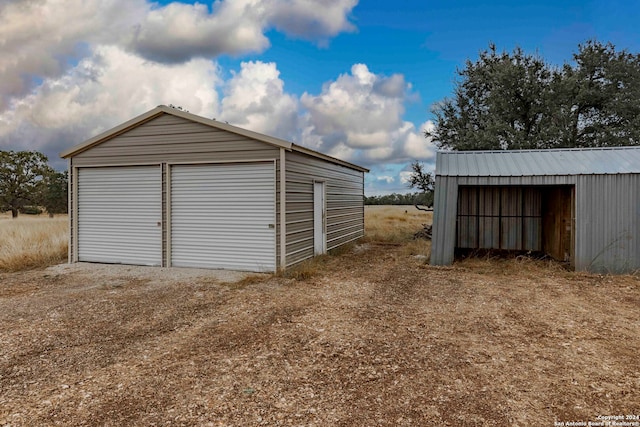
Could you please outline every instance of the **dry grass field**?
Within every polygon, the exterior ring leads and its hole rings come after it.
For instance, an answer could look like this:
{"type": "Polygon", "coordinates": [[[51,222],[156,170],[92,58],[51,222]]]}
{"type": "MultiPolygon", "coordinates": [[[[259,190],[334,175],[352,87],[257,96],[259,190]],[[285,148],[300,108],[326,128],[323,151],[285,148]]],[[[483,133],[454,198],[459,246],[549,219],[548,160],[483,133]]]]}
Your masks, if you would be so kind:
{"type": "Polygon", "coordinates": [[[367,207],[367,237],[349,248],[305,266],[306,274],[255,276],[231,284],[209,276],[176,276],[167,271],[142,275],[141,268],[56,267],[0,274],[0,425],[215,426],[553,426],[559,423],[597,421],[598,417],[640,414],[640,279],[635,276],[606,276],[569,272],[553,262],[525,259],[469,259],[447,267],[430,267],[424,260],[430,245],[410,241],[410,236],[428,216],[409,208],[367,207]]]}
{"type": "Polygon", "coordinates": [[[68,238],[68,224],[66,215],[58,216],[51,218],[45,215],[35,216],[22,215],[15,219],[11,218],[9,213],[0,214],[0,271],[17,271],[48,266],[62,262],[67,258],[68,238]]]}

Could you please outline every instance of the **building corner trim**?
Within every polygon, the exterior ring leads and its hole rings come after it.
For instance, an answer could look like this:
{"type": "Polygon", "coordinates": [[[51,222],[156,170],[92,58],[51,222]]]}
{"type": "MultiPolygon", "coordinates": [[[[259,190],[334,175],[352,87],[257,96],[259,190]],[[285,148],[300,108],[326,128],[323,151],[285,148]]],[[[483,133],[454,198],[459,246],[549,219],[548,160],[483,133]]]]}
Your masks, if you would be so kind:
{"type": "Polygon", "coordinates": [[[286,263],[286,192],[286,153],[284,148],[280,148],[280,192],[279,196],[280,200],[280,240],[280,268],[285,269],[287,264],[286,263]]]}

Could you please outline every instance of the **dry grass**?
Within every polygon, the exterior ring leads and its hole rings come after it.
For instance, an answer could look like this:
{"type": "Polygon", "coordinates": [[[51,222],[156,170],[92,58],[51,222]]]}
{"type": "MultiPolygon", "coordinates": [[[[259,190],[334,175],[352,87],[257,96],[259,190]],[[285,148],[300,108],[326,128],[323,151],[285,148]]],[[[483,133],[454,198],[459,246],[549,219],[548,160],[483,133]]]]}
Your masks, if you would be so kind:
{"type": "Polygon", "coordinates": [[[329,257],[333,255],[340,255],[337,253],[333,254],[328,254],[314,257],[314,258],[305,260],[285,270],[278,270],[274,276],[282,278],[293,279],[299,281],[307,280],[323,272],[323,267],[326,263],[329,257]]]}
{"type": "Polygon", "coordinates": [[[373,242],[402,243],[412,239],[413,234],[420,230],[423,223],[432,223],[432,213],[419,211],[413,206],[365,206],[365,240],[373,242]]]}
{"type": "Polygon", "coordinates": [[[284,271],[277,272],[276,277],[288,278],[302,281],[310,279],[322,273],[330,257],[338,257],[353,251],[356,245],[364,243],[378,243],[394,245],[402,245],[402,252],[407,255],[420,256],[427,262],[430,254],[431,242],[423,239],[414,240],[413,235],[422,228],[422,224],[432,222],[432,212],[420,212],[413,206],[365,206],[365,237],[359,241],[346,244],[332,250],[326,255],[305,260],[284,271]]]}
{"type": "Polygon", "coordinates": [[[402,245],[401,252],[405,255],[417,257],[428,263],[431,251],[431,241],[423,239],[413,239],[413,235],[421,229],[424,224],[432,224],[432,212],[419,211],[413,206],[374,206],[365,206],[365,242],[402,245]]]}
{"type": "Polygon", "coordinates": [[[534,279],[541,276],[548,277],[570,277],[573,273],[566,268],[562,263],[549,258],[545,259],[538,259],[523,255],[513,257],[487,256],[470,257],[455,261],[456,266],[478,274],[490,276],[499,276],[518,275],[524,278],[530,278],[534,279]]]}
{"type": "Polygon", "coordinates": [[[68,224],[66,215],[53,218],[42,216],[33,217],[29,216],[23,216],[16,219],[3,215],[0,219],[0,271],[17,271],[43,267],[63,262],[67,258],[68,238],[68,224]]]}

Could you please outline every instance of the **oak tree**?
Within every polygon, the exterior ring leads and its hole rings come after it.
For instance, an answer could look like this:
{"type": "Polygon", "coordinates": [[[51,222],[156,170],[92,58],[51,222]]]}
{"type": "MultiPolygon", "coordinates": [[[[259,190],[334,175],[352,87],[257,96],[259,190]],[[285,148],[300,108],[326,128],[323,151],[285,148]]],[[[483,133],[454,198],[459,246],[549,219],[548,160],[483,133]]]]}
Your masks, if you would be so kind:
{"type": "Polygon", "coordinates": [[[51,172],[51,168],[47,164],[47,158],[44,154],[33,151],[0,151],[0,211],[5,211],[10,210],[13,218],[16,218],[20,209],[29,204],[37,204],[41,193],[40,190],[44,176],[51,172]]]}

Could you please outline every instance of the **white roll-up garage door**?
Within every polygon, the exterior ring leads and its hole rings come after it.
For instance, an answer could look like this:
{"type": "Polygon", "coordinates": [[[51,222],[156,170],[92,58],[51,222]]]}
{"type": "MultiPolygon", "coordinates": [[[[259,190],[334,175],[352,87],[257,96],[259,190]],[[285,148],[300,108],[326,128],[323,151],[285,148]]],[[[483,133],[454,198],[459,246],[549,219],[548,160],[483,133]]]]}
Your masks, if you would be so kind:
{"type": "Polygon", "coordinates": [[[275,167],[273,162],[205,165],[176,165],[171,167],[171,262],[173,266],[215,268],[249,271],[275,271],[276,264],[275,221],[275,167]]]}
{"type": "Polygon", "coordinates": [[[161,211],[162,183],[160,166],[154,166],[79,168],[78,175],[78,261],[143,265],[161,265],[162,252],[161,211]]]}

